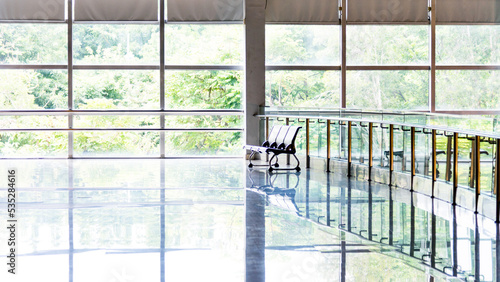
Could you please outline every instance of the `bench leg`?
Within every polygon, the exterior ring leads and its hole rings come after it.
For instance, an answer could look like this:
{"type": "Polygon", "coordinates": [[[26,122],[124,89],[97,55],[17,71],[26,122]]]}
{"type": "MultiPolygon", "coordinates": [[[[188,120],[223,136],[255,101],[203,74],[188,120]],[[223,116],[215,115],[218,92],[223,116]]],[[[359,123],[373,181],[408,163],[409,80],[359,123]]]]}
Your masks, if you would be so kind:
{"type": "Polygon", "coordinates": [[[254,154],[255,156],[256,151],[251,151],[251,153],[249,157],[249,163],[248,167],[251,168],[253,167],[252,161],[254,154]]]}
{"type": "Polygon", "coordinates": [[[295,154],[293,154],[293,155],[297,162],[297,164],[295,168],[295,169],[298,173],[301,169],[300,168],[300,162],[298,158],[297,158],[295,154]]]}
{"type": "Polygon", "coordinates": [[[293,168],[277,168],[278,166],[276,161],[276,165],[273,166],[272,164],[272,160],[276,157],[277,159],[277,155],[273,155],[273,156],[269,161],[269,172],[271,172],[274,170],[278,171],[281,170],[296,170],[298,173],[301,169],[300,168],[300,162],[298,158],[297,158],[295,154],[292,154],[295,159],[296,159],[297,163],[297,165],[293,168]]]}
{"type": "Polygon", "coordinates": [[[272,167],[273,167],[272,163],[273,159],[278,155],[274,154],[273,155],[269,160],[269,170],[272,171],[272,167]]]}

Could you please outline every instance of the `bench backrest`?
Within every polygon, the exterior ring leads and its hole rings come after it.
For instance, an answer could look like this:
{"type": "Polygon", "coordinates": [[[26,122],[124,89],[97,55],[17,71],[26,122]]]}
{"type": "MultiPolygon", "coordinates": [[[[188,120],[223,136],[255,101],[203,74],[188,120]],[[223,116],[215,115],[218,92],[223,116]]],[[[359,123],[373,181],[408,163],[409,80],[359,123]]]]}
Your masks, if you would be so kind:
{"type": "Polygon", "coordinates": [[[283,143],[287,135],[289,128],[289,126],[283,125],[283,127],[282,125],[279,133],[278,136],[277,136],[275,141],[277,145],[279,145],[283,143]]]}
{"type": "Polygon", "coordinates": [[[271,129],[267,143],[269,147],[276,148],[285,149],[290,147],[294,149],[294,144],[298,131],[302,127],[298,126],[276,125],[271,129]]]}
{"type": "Polygon", "coordinates": [[[269,144],[276,142],[277,137],[281,130],[282,125],[276,125],[274,126],[273,126],[270,133],[269,132],[269,136],[267,140],[268,142],[269,140],[269,144]]]}
{"type": "Polygon", "coordinates": [[[285,147],[289,146],[290,145],[294,145],[295,140],[297,136],[298,132],[301,127],[299,126],[289,126],[288,132],[287,133],[282,143],[286,146],[285,147]]]}

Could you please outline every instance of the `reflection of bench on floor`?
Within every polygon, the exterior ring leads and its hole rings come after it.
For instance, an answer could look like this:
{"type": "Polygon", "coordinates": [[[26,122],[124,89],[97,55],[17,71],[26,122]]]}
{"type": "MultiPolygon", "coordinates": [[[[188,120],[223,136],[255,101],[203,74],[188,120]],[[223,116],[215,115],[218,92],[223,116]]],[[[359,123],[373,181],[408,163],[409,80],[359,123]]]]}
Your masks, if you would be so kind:
{"type": "Polygon", "coordinates": [[[295,201],[296,190],[299,184],[300,180],[300,172],[288,172],[284,173],[274,174],[269,173],[266,177],[260,177],[259,180],[265,179],[265,183],[255,183],[251,173],[256,171],[251,171],[248,175],[249,179],[251,182],[251,188],[255,188],[259,191],[265,193],[267,197],[268,202],[271,204],[292,212],[300,216],[300,211],[295,201]],[[275,183],[278,179],[282,179],[281,183],[287,183],[281,187],[283,188],[278,187],[275,183]],[[290,181],[290,176],[295,176],[296,181],[290,181]],[[290,185],[290,182],[295,182],[295,185],[290,185]]]}
{"type": "Polygon", "coordinates": [[[264,142],[261,146],[249,145],[244,146],[245,149],[251,150],[251,153],[249,157],[250,162],[248,167],[259,166],[252,164],[252,160],[253,156],[257,153],[264,153],[268,154],[272,153],[273,155],[269,160],[268,165],[264,165],[269,167],[269,171],[278,170],[293,170],[300,171],[300,163],[298,159],[295,154],[296,150],[294,143],[299,130],[302,127],[298,126],[277,125],[272,128],[267,141],[264,142]],[[297,162],[297,165],[293,168],[278,168],[279,166],[277,156],[281,154],[293,155],[297,162]],[[275,157],[276,161],[273,166],[272,162],[275,157]]]}

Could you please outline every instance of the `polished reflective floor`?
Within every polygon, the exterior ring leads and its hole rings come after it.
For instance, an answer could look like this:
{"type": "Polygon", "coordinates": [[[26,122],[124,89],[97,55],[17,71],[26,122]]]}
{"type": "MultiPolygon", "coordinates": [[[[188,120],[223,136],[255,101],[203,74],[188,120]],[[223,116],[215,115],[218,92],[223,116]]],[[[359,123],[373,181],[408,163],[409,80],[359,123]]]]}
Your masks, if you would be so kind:
{"type": "Polygon", "coordinates": [[[340,175],[305,169],[300,173],[269,174],[264,170],[248,170],[243,160],[225,159],[186,160],[0,160],[0,221],[1,281],[430,281],[497,281],[498,226],[491,220],[447,203],[405,190],[391,190],[388,186],[350,180],[340,175]],[[9,236],[7,204],[8,170],[15,169],[16,205],[16,275],[8,273],[9,236]]]}

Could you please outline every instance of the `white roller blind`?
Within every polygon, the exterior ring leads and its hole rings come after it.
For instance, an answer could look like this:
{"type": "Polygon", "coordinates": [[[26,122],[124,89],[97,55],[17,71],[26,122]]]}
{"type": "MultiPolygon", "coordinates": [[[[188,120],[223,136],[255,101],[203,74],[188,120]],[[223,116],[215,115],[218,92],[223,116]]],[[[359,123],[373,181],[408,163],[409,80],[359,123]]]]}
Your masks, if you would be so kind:
{"type": "Polygon", "coordinates": [[[42,20],[65,21],[65,0],[0,0],[0,20],[42,20]]]}
{"type": "Polygon", "coordinates": [[[500,23],[500,0],[436,0],[436,21],[440,23],[500,23]]]}
{"type": "Polygon", "coordinates": [[[158,21],[158,0],[75,0],[74,17],[76,21],[158,21]]]}
{"type": "MultiPolygon", "coordinates": [[[[392,23],[423,22],[428,22],[428,0],[348,0],[347,9],[347,21],[351,23],[392,23]]],[[[475,1],[473,0],[465,0],[468,1],[475,1]]]]}
{"type": "Polygon", "coordinates": [[[267,0],[266,15],[266,22],[287,23],[308,23],[306,22],[315,23],[313,22],[322,23],[339,23],[338,10],[338,0],[267,0]]]}
{"type": "Polygon", "coordinates": [[[208,21],[243,21],[244,17],[244,4],[243,0],[167,0],[167,21],[172,22],[185,22],[208,21]]]}

